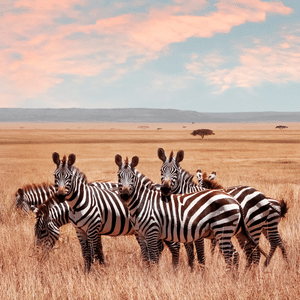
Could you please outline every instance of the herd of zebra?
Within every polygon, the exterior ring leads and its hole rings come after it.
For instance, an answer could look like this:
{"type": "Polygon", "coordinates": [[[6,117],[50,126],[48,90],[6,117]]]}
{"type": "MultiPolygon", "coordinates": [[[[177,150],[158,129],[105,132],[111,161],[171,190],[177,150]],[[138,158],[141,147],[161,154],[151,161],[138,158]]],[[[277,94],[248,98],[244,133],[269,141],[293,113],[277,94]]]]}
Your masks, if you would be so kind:
{"type": "Polygon", "coordinates": [[[230,239],[235,236],[244,252],[248,268],[259,263],[261,252],[266,258],[264,265],[268,265],[277,247],[281,249],[283,257],[287,260],[286,250],[278,232],[278,223],[288,210],[286,201],[280,201],[267,197],[252,187],[248,186],[237,186],[224,188],[214,180],[215,171],[208,177],[199,170],[197,172],[198,185],[193,180],[194,176],[179,166],[184,157],[184,151],[178,151],[175,157],[172,151],[168,159],[163,148],[158,148],[158,156],[162,163],[160,184],[155,183],[136,169],[140,159],[135,155],[129,163],[128,157],[123,161],[119,153],[115,157],[115,162],[118,167],[118,182],[88,182],[85,174],[74,166],[76,157],[73,153],[60,159],[59,153],[54,152],[52,157],[56,167],[54,174],[54,184],[38,184],[26,185],[18,190],[15,196],[15,206],[27,213],[31,211],[36,212],[35,243],[48,253],[59,239],[61,226],[71,223],[75,229],[80,243],[86,271],[89,271],[93,262],[104,263],[104,258],[101,239],[102,235],[115,236],[134,235],[140,247],[143,261],[150,263],[157,263],[166,244],[172,255],[172,263],[176,269],[179,262],[180,243],[184,244],[187,253],[189,266],[194,269],[194,245],[196,249],[198,262],[201,266],[205,265],[204,246],[204,238],[210,239],[212,254],[218,244],[228,269],[238,268],[239,256],[230,239]],[[271,245],[268,256],[259,246],[259,240],[262,232],[271,245]]]}

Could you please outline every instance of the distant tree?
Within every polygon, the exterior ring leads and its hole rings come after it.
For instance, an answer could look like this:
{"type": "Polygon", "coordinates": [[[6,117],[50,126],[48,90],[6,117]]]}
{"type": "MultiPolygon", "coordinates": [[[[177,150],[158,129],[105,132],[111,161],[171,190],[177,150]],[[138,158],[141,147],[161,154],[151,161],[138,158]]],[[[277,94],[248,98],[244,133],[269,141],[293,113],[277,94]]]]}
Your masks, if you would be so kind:
{"type": "Polygon", "coordinates": [[[213,131],[209,129],[196,129],[198,130],[194,130],[191,134],[194,136],[199,135],[202,137],[203,140],[204,136],[209,135],[213,135],[216,133],[213,133],[213,131]]]}
{"type": "Polygon", "coordinates": [[[275,129],[277,128],[280,129],[284,129],[289,127],[283,125],[279,125],[275,127],[275,129]]]}

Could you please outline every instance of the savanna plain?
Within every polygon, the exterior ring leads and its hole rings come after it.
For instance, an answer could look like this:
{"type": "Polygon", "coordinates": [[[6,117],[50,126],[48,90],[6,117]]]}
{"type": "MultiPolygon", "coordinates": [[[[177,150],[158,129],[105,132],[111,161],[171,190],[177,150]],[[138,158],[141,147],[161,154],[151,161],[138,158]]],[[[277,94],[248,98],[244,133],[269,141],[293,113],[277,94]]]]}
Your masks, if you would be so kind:
{"type": "MultiPolygon", "coordinates": [[[[143,129],[135,124],[108,124],[99,127],[80,124],[61,124],[56,126],[49,124],[21,124],[0,126],[0,292],[0,299],[270,299],[299,299],[300,291],[300,210],[299,206],[300,188],[300,124],[291,123],[286,130],[275,130],[275,124],[234,124],[230,125],[214,124],[156,124],[143,129]],[[252,186],[267,196],[278,200],[285,199],[289,208],[285,218],[280,221],[279,230],[288,254],[288,264],[283,260],[281,252],[277,249],[268,268],[262,266],[265,259],[262,255],[260,264],[250,270],[245,270],[245,256],[234,239],[234,244],[240,255],[239,272],[227,273],[223,257],[217,252],[212,256],[210,252],[209,241],[205,241],[206,265],[204,271],[197,265],[192,273],[188,266],[185,250],[181,247],[179,268],[175,271],[172,266],[170,251],[165,247],[159,265],[146,268],[142,262],[139,246],[133,236],[121,237],[102,237],[106,265],[93,264],[90,274],[85,273],[80,246],[71,224],[62,227],[60,239],[47,258],[34,244],[34,232],[35,216],[32,212],[28,216],[14,208],[14,195],[18,189],[26,184],[48,182],[53,183],[53,174],[55,167],[51,155],[55,151],[62,155],[76,154],[76,166],[85,173],[89,181],[102,180],[117,181],[117,168],[113,159],[118,152],[123,158],[138,155],[140,160],[137,169],[155,182],[160,182],[160,172],[161,162],[156,155],[159,147],[163,147],[168,155],[172,149],[176,155],[178,150],[184,150],[184,159],[180,166],[194,175],[199,168],[204,172],[217,171],[216,181],[226,187],[242,184],[252,186]],[[199,128],[211,128],[216,134],[202,138],[190,134],[193,130],[199,128]]],[[[270,243],[262,236],[260,240],[261,247],[268,252],[270,243]]]]}

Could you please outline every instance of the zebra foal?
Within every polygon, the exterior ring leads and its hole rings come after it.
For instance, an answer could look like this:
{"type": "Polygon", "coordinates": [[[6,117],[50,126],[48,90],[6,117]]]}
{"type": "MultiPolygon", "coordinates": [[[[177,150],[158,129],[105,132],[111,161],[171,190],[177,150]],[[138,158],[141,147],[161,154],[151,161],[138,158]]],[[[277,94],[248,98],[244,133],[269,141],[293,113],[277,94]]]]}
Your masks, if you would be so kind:
{"type": "Polygon", "coordinates": [[[160,239],[172,242],[188,243],[205,238],[215,238],[218,242],[228,268],[233,265],[237,267],[239,258],[237,251],[235,250],[231,241],[232,236],[238,233],[242,235],[253,244],[258,247],[262,254],[266,256],[262,249],[254,242],[245,227],[242,210],[239,204],[230,196],[221,191],[213,190],[207,190],[202,192],[178,195],[169,195],[168,201],[162,201],[161,192],[148,190],[142,185],[139,179],[135,174],[135,167],[138,165],[139,159],[136,155],[129,164],[127,157],[124,163],[121,156],[118,153],[115,157],[115,162],[118,167],[118,184],[120,197],[124,204],[128,207],[132,224],[139,237],[141,249],[144,257],[149,261],[157,263],[159,259],[157,245],[157,241],[160,239]]]}

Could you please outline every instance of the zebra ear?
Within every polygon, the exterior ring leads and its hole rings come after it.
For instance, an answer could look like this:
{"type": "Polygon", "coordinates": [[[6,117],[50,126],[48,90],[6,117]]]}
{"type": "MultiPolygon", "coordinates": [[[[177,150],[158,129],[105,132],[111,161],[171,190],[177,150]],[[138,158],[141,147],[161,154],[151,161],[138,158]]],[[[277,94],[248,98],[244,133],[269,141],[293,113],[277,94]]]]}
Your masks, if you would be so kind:
{"type": "Polygon", "coordinates": [[[54,163],[58,166],[60,164],[60,160],[59,155],[57,152],[53,152],[52,156],[53,160],[54,163]]]}
{"type": "Polygon", "coordinates": [[[184,156],[184,151],[182,150],[180,150],[177,152],[176,161],[177,164],[183,160],[184,156]]]}
{"type": "Polygon", "coordinates": [[[19,188],[17,193],[21,196],[19,197],[23,197],[24,193],[23,189],[19,188]]]}
{"type": "Polygon", "coordinates": [[[134,168],[138,165],[139,161],[139,160],[138,156],[135,156],[132,158],[131,167],[134,168]]]}
{"type": "Polygon", "coordinates": [[[210,174],[208,179],[210,180],[214,180],[215,176],[216,176],[216,172],[214,171],[210,174]]]}
{"type": "Polygon", "coordinates": [[[119,167],[119,169],[122,165],[122,159],[121,155],[117,154],[116,154],[115,158],[115,162],[119,167]]]}
{"type": "Polygon", "coordinates": [[[166,161],[166,157],[165,152],[163,148],[158,148],[158,155],[159,159],[161,159],[164,163],[166,161]]]}
{"type": "Polygon", "coordinates": [[[73,153],[69,155],[68,160],[68,166],[72,166],[75,162],[76,158],[75,153],[74,155],[73,153]]]}

